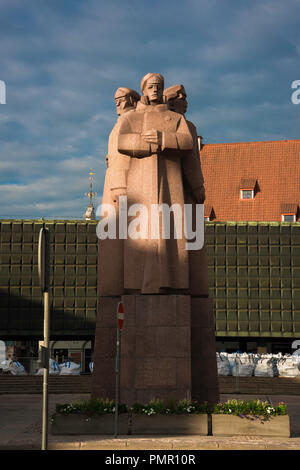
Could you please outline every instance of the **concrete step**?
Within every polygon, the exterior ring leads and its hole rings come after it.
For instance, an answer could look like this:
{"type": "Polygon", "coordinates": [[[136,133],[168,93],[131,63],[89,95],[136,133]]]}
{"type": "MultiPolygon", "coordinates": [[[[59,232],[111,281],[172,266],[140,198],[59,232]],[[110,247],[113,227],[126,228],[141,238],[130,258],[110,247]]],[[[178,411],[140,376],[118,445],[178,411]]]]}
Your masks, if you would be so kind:
{"type": "MultiPolygon", "coordinates": [[[[43,390],[43,376],[22,376],[0,375],[0,394],[40,394],[43,390]]],[[[48,382],[48,387],[49,393],[90,393],[91,389],[91,375],[79,376],[53,376],[49,375],[48,382]]]]}
{"type": "MultiPolygon", "coordinates": [[[[234,376],[222,377],[218,377],[220,394],[234,394],[238,393],[259,395],[263,394],[272,395],[300,395],[300,377],[232,377],[234,376]]],[[[0,394],[38,394],[42,393],[43,383],[43,376],[22,376],[0,375],[0,394]]],[[[66,376],[53,376],[49,375],[48,388],[50,393],[90,393],[92,384],[92,375],[66,376]]]]}
{"type": "Polygon", "coordinates": [[[236,377],[232,376],[224,377],[218,376],[220,394],[233,394],[237,393],[246,394],[256,394],[279,395],[300,395],[300,377],[236,377]]]}

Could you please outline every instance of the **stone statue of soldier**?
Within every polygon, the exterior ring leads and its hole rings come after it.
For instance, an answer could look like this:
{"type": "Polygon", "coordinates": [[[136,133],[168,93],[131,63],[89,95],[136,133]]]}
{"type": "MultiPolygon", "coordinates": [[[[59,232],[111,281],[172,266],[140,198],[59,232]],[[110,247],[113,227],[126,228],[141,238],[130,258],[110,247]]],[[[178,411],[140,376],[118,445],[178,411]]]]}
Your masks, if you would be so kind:
{"type": "MultiPolygon", "coordinates": [[[[102,204],[109,204],[118,208],[119,196],[126,195],[127,189],[127,175],[130,164],[130,157],[119,153],[117,147],[117,141],[120,123],[122,116],[135,109],[140,98],[139,93],[132,89],[124,87],[120,87],[116,91],[114,96],[118,118],[110,134],[108,142],[108,152],[106,158],[107,169],[105,177],[102,204]]],[[[108,238],[99,241],[98,288],[99,295],[118,295],[123,292],[124,278],[124,252],[124,241],[117,238],[112,240],[108,238]]],[[[116,228],[118,229],[118,219],[116,228]]]]}
{"type": "MultiPolygon", "coordinates": [[[[185,197],[185,204],[192,204],[193,218],[196,218],[196,204],[204,204],[205,198],[204,178],[202,173],[199,152],[197,131],[195,126],[191,121],[187,120],[187,124],[193,137],[193,151],[186,158],[182,159],[183,182],[185,197]]],[[[190,279],[189,292],[190,294],[204,297],[208,297],[208,276],[207,259],[205,246],[199,250],[189,250],[189,263],[190,279]]],[[[169,87],[163,91],[166,99],[169,109],[180,114],[185,115],[188,105],[186,92],[184,86],[180,84],[169,87]]],[[[193,219],[193,226],[195,221],[193,219]]]]}
{"type": "MultiPolygon", "coordinates": [[[[133,204],[141,204],[147,208],[150,215],[152,204],[167,204],[170,208],[174,203],[184,207],[184,195],[181,162],[193,149],[193,138],[183,115],[169,110],[163,98],[164,80],[160,74],[150,73],[145,76],[141,82],[142,97],[134,111],[125,114],[120,123],[118,134],[118,151],[125,156],[130,156],[130,164],[127,177],[127,189],[128,207],[133,204]]],[[[126,239],[124,245],[124,292],[157,293],[166,293],[170,291],[188,292],[189,280],[188,255],[185,248],[185,238],[176,239],[172,236],[168,239],[164,239],[161,235],[156,239],[126,239]]],[[[151,229],[149,224],[149,234],[151,229]]]]}

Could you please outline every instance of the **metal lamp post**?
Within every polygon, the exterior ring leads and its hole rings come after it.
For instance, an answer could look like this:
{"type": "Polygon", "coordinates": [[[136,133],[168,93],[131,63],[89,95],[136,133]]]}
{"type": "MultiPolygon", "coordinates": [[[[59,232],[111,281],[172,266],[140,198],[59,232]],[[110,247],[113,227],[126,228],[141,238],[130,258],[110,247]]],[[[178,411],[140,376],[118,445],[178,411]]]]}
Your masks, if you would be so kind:
{"type": "Polygon", "coordinates": [[[115,392],[115,439],[118,435],[118,417],[119,395],[119,391],[120,369],[120,349],[121,333],[124,323],[124,307],[122,302],[119,301],[117,311],[117,332],[116,355],[116,362],[115,371],[116,375],[115,392]]]}
{"type": "Polygon", "coordinates": [[[48,444],[48,386],[49,364],[49,287],[50,255],[50,236],[48,228],[42,228],[39,235],[38,256],[38,271],[41,289],[43,293],[44,309],[44,338],[43,345],[41,349],[41,360],[43,371],[43,398],[42,421],[42,443],[41,450],[47,450],[48,444]]]}

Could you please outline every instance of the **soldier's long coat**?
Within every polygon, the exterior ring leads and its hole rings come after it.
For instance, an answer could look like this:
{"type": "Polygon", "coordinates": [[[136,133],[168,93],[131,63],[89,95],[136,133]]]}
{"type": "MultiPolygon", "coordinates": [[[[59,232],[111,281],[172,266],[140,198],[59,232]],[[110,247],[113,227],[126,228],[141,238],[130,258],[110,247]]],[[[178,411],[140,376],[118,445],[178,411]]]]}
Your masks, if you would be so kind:
{"type": "MultiPolygon", "coordinates": [[[[124,293],[124,241],[117,236],[116,239],[103,239],[98,241],[98,255],[99,259],[98,266],[98,294],[101,296],[119,296],[124,293]]],[[[127,182],[127,175],[130,164],[130,157],[119,153],[117,148],[119,127],[122,116],[120,116],[110,134],[108,144],[108,152],[106,158],[108,168],[106,172],[102,200],[102,205],[107,204],[114,208],[118,211],[118,207],[114,200],[113,189],[124,189],[126,192],[127,182]]],[[[116,230],[118,234],[118,220],[117,218],[116,230]]]]}
{"type": "Polygon", "coordinates": [[[184,117],[169,110],[166,105],[145,106],[139,105],[136,111],[127,113],[120,124],[118,142],[118,151],[131,157],[127,180],[128,207],[134,204],[141,204],[148,209],[148,239],[136,239],[128,238],[124,245],[124,290],[137,290],[143,293],[159,293],[169,289],[188,290],[189,286],[189,274],[188,253],[185,248],[186,241],[184,235],[182,218],[182,238],[174,239],[173,225],[171,222],[170,239],[163,239],[161,225],[158,239],[151,239],[151,204],[167,204],[169,208],[174,204],[178,204],[183,214],[184,198],[181,159],[186,157],[193,147],[192,137],[184,117]],[[151,129],[155,129],[163,132],[163,140],[161,150],[154,145],[146,143],[140,134],[151,129]]]}
{"type": "MultiPolygon", "coordinates": [[[[199,269],[197,267],[199,256],[190,257],[185,245],[184,229],[182,224],[183,238],[174,240],[173,226],[171,222],[171,237],[168,241],[162,237],[161,226],[158,239],[151,239],[151,204],[166,204],[170,207],[177,203],[183,210],[184,202],[195,202],[184,187],[183,179],[187,182],[189,191],[202,186],[203,181],[197,148],[197,136],[192,124],[188,125],[184,117],[167,109],[166,105],[147,106],[140,103],[136,111],[128,112],[119,119],[110,136],[108,154],[109,165],[105,181],[103,201],[112,203],[112,188],[126,188],[128,208],[134,204],[141,204],[148,209],[148,239],[106,240],[100,242],[99,277],[99,295],[121,295],[127,292],[154,293],[166,292],[171,289],[194,294],[203,294],[203,286],[198,290],[199,269]],[[146,143],[140,133],[151,129],[156,129],[163,132],[163,142],[161,150],[155,145],[146,143]],[[192,272],[198,272],[195,278],[192,272]],[[191,276],[193,281],[191,286],[191,276]]],[[[135,217],[129,217],[129,224],[135,217]]]]}

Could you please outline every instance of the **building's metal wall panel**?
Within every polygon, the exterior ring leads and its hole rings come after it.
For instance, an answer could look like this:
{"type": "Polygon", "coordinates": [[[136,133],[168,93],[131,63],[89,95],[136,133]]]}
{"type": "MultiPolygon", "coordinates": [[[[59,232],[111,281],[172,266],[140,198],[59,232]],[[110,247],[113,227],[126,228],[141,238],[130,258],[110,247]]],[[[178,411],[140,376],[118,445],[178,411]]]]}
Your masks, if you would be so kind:
{"type": "MultiPolygon", "coordinates": [[[[209,222],[205,225],[210,295],[214,299],[217,337],[298,337],[300,333],[300,223],[231,222],[209,222]]],[[[88,337],[94,335],[97,305],[97,249],[96,222],[72,221],[47,221],[44,225],[50,229],[51,255],[50,298],[52,337],[88,337]]],[[[44,222],[34,221],[1,220],[0,225],[0,337],[43,337],[43,308],[37,270],[37,252],[39,231],[44,222]]]]}
{"type": "Polygon", "coordinates": [[[209,276],[210,296],[214,299],[216,322],[216,336],[290,337],[299,336],[300,332],[300,224],[251,222],[206,223],[206,240],[209,263],[209,276]]]}
{"type": "MultiPolygon", "coordinates": [[[[97,302],[97,247],[96,222],[48,221],[44,225],[50,229],[51,258],[50,263],[50,302],[51,320],[50,327],[52,336],[86,336],[93,335],[95,326],[97,302]]],[[[1,249],[0,254],[0,333],[4,336],[43,336],[43,310],[41,290],[39,286],[37,259],[39,232],[43,224],[37,221],[1,221],[0,226],[1,249]]]]}

